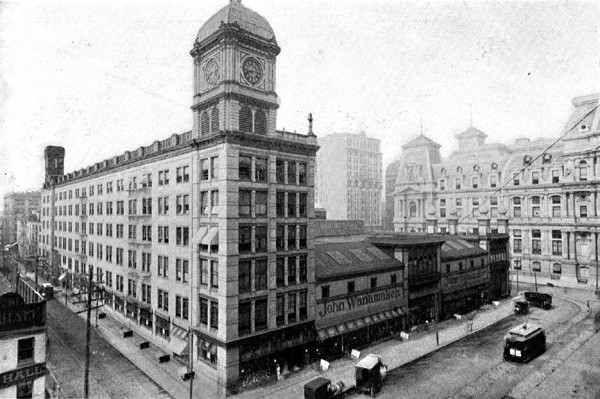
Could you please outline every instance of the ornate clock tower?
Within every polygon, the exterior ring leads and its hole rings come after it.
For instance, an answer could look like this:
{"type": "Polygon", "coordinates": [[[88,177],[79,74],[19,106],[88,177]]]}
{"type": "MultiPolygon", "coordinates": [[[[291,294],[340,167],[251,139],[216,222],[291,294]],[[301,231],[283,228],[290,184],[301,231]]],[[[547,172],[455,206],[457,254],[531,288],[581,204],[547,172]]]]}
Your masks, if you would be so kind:
{"type": "Polygon", "coordinates": [[[204,24],[199,32],[191,52],[194,62],[193,137],[197,139],[223,131],[237,131],[244,133],[275,136],[277,97],[275,86],[276,57],[280,52],[273,29],[265,18],[241,4],[240,0],[231,0],[229,4],[219,11],[204,24]]]}

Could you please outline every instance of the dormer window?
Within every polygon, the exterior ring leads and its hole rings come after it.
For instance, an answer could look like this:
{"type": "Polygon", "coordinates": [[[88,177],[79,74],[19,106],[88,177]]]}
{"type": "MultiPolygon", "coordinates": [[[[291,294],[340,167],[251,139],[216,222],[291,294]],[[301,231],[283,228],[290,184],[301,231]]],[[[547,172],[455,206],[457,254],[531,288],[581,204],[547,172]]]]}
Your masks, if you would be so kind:
{"type": "Polygon", "coordinates": [[[480,170],[479,165],[474,165],[473,168],[474,171],[477,172],[480,170]]]}
{"type": "Polygon", "coordinates": [[[547,164],[551,163],[552,159],[552,155],[550,154],[544,154],[543,157],[543,164],[547,164]]]}
{"type": "Polygon", "coordinates": [[[497,163],[493,163],[492,162],[491,167],[493,170],[497,170],[498,166],[498,165],[497,163]]]}
{"type": "Polygon", "coordinates": [[[523,159],[523,163],[524,165],[528,165],[532,163],[532,157],[530,155],[526,155],[523,159]]]}
{"type": "Polygon", "coordinates": [[[463,172],[462,167],[458,166],[460,167],[457,167],[456,172],[460,174],[463,172]]]}

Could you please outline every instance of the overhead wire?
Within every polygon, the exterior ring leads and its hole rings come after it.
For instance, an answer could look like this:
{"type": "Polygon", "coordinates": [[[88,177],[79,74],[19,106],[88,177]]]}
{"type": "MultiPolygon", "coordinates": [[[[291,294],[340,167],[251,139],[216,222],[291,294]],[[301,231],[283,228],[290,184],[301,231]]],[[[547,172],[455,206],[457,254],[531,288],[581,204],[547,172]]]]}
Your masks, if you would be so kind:
{"type": "MultiPolygon", "coordinates": [[[[489,199],[499,192],[503,191],[503,189],[516,179],[514,178],[520,175],[524,172],[530,167],[541,157],[545,154],[568,134],[588,116],[592,113],[597,109],[598,109],[599,105],[597,105],[584,115],[577,120],[573,125],[562,134],[553,142],[548,146],[533,159],[529,162],[517,173],[513,173],[513,176],[508,180],[500,187],[491,193],[484,197],[482,203],[475,208],[471,210],[468,215],[459,220],[459,224],[464,221],[472,217],[474,217],[475,211],[479,211],[480,207],[484,204],[486,204],[489,199]]],[[[481,182],[483,187],[483,180],[482,182],[481,182]]]]}

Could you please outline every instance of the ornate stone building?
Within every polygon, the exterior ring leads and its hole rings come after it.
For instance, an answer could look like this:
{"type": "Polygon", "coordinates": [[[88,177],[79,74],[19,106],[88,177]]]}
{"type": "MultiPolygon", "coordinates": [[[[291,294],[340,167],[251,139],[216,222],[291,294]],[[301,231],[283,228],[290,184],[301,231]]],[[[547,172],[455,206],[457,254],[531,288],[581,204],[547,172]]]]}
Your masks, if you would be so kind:
{"type": "Polygon", "coordinates": [[[600,217],[598,187],[600,180],[600,117],[598,94],[573,98],[573,110],[561,133],[553,138],[532,141],[526,138],[517,139],[513,145],[486,144],[486,134],[472,127],[457,136],[459,149],[445,159],[441,158],[438,144],[422,135],[404,145],[394,192],[394,230],[399,231],[425,231],[427,217],[438,218],[438,231],[446,231],[453,220],[458,220],[459,232],[475,232],[481,208],[484,204],[494,227],[499,216],[509,216],[513,277],[532,282],[536,277],[538,282],[592,288],[598,288],[598,241],[600,217]]]}
{"type": "Polygon", "coordinates": [[[40,249],[61,267],[61,281],[70,287],[84,284],[89,272],[103,291],[105,307],[116,318],[169,353],[192,357],[195,370],[231,388],[254,371],[274,369],[274,360],[291,357],[303,359],[306,342],[314,342],[315,277],[314,268],[314,174],[317,139],[310,128],[308,135],[275,131],[278,99],[275,89],[276,58],[280,50],[269,22],[263,17],[234,0],[204,23],[192,47],[194,81],[192,129],[64,175],[64,149],[55,146],[46,148],[46,180],[42,194],[42,226],[40,249]]]}

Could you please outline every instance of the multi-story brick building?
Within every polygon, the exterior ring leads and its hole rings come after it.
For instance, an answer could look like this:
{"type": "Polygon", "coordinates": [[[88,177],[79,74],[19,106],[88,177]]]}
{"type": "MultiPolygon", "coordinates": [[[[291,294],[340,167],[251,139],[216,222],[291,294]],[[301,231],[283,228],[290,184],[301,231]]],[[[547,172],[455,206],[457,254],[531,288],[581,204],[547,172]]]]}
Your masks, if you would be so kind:
{"type": "Polygon", "coordinates": [[[554,138],[531,141],[526,138],[517,139],[514,145],[485,144],[486,134],[472,127],[458,135],[459,149],[443,160],[439,154],[439,145],[422,135],[404,145],[394,193],[394,228],[398,231],[425,231],[428,214],[438,219],[439,231],[445,231],[450,218],[458,218],[460,232],[471,232],[476,229],[481,206],[485,204],[494,225],[499,216],[509,215],[513,269],[522,279],[533,281],[536,276],[540,282],[591,288],[598,288],[598,223],[599,213],[598,184],[600,180],[599,152],[597,148],[600,143],[600,113],[598,109],[599,95],[595,95],[573,98],[573,111],[561,133],[554,138]]]}
{"type": "Polygon", "coordinates": [[[364,132],[359,134],[332,134],[319,138],[319,144],[320,148],[317,155],[317,168],[315,180],[316,202],[327,210],[327,217],[334,220],[364,220],[366,228],[381,227],[382,219],[381,211],[382,173],[382,157],[380,149],[380,140],[366,136],[364,132]]]}
{"type": "Polygon", "coordinates": [[[105,292],[105,307],[116,317],[159,346],[178,355],[188,354],[189,331],[193,331],[192,355],[196,369],[231,387],[250,364],[269,363],[282,353],[304,353],[304,343],[314,340],[314,168],[317,143],[311,128],[308,135],[276,131],[277,97],[275,90],[276,56],[281,52],[270,24],[262,16],[233,0],[203,24],[191,51],[194,72],[193,129],[64,175],[64,150],[58,146],[46,148],[47,177],[42,194],[42,228],[40,248],[47,254],[55,254],[64,272],[74,275],[92,273],[105,292]],[[286,276],[283,286],[275,280],[280,272],[286,276]]]}

